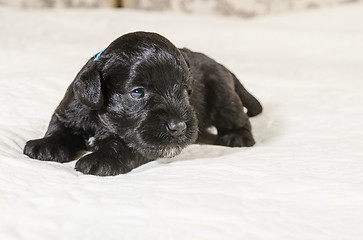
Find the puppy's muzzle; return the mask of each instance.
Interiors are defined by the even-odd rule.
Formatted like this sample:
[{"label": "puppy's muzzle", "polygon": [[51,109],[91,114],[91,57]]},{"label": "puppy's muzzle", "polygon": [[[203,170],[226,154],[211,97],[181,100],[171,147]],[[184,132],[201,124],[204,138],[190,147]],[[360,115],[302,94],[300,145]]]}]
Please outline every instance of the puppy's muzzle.
[{"label": "puppy's muzzle", "polygon": [[182,135],[185,133],[187,126],[185,122],[183,121],[172,120],[167,124],[167,128],[170,134],[175,137]]}]

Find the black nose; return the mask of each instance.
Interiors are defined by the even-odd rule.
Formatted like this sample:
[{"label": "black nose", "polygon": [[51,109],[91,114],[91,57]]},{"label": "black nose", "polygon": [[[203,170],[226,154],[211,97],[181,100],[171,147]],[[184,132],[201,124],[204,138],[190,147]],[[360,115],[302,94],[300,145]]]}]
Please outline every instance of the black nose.
[{"label": "black nose", "polygon": [[171,121],[167,126],[167,127],[169,131],[172,136],[178,136],[183,135],[186,129],[186,123],[182,121]]}]

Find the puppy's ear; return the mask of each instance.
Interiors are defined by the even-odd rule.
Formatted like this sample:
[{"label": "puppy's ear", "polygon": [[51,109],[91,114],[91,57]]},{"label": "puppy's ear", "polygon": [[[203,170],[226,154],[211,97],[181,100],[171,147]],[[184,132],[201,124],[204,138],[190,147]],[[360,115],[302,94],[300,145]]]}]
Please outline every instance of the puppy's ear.
[{"label": "puppy's ear", "polygon": [[98,68],[96,63],[90,60],[81,70],[77,75],[74,81],[73,86],[73,90],[76,96],[82,104],[83,104],[94,110],[100,109],[103,105],[104,99],[101,88],[101,82],[102,76]]}]

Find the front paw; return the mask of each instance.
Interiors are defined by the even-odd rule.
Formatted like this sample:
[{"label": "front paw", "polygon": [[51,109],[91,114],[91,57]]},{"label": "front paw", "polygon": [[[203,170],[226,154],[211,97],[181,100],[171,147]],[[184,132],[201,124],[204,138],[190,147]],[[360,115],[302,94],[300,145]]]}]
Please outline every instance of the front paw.
[{"label": "front paw", "polygon": [[49,138],[43,138],[41,139],[31,140],[26,143],[23,153],[31,158],[45,161],[66,162],[71,160],[70,157],[71,157],[70,150],[53,139]]},{"label": "front paw", "polygon": [[219,135],[215,143],[215,144],[224,146],[235,147],[250,147],[254,145],[255,141],[250,131],[245,129],[236,129],[238,130],[233,130],[221,135]]},{"label": "front paw", "polygon": [[102,176],[112,176],[129,172],[131,169],[121,163],[122,162],[118,159],[113,158],[109,156],[103,156],[98,152],[94,152],[83,157],[78,160],[75,167],[76,170],[81,172],[85,174],[88,174]]}]

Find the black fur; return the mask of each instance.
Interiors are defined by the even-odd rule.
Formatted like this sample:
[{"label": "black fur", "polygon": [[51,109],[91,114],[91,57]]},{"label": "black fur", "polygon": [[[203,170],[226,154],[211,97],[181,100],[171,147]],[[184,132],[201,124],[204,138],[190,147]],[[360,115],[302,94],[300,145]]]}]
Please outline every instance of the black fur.
[{"label": "black fur", "polygon": [[[226,68],[205,55],[185,49],[178,49],[165,38],[155,33],[136,32],[124,35],[112,42],[96,60],[94,55],[81,70],[69,87],[64,97],[52,117],[44,138],[28,141],[25,146],[24,153],[32,158],[48,161],[67,162],[75,159],[87,151],[92,152],[80,158],[76,164],[76,169],[84,173],[104,176],[125,173],[143,164],[161,157],[172,157],[180,153],[183,148],[195,142],[208,126],[214,125],[218,131],[216,144],[234,147],[249,147],[255,144],[251,131],[251,126],[248,116],[258,115],[262,110],[260,103],[244,88],[236,77]],[[247,115],[244,111],[244,105],[248,110]]]}]

